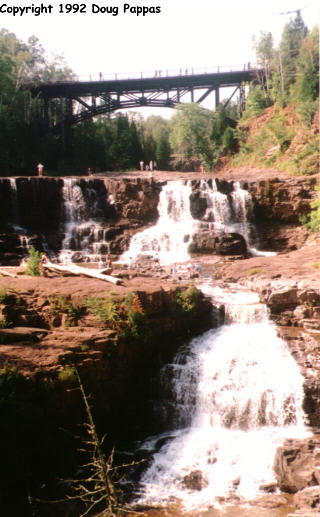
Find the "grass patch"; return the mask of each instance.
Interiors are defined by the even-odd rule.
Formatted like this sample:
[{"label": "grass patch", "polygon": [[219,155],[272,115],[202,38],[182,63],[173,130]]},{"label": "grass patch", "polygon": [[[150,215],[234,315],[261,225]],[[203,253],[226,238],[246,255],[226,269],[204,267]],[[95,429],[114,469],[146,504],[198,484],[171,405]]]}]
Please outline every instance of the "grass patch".
[{"label": "grass patch", "polygon": [[262,267],[254,267],[256,268],[251,268],[248,273],[248,276],[253,276],[258,274],[262,272]]}]

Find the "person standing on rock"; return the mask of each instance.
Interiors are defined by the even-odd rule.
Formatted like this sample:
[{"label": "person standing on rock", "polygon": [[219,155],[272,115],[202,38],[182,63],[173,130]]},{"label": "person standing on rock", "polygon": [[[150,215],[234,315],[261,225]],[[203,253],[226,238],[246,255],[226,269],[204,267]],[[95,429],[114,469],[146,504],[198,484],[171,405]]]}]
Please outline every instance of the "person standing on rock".
[{"label": "person standing on rock", "polygon": [[43,171],[44,165],[42,163],[38,163],[37,168],[38,172],[38,176],[42,176],[43,175]]},{"label": "person standing on rock", "polygon": [[144,169],[144,162],[142,159],[139,163],[140,167],[140,171],[143,171]]}]

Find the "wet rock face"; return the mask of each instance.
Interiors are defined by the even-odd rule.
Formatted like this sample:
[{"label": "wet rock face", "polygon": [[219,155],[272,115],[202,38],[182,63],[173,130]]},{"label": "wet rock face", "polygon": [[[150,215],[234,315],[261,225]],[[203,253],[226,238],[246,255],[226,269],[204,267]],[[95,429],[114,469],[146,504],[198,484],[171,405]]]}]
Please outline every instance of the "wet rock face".
[{"label": "wet rock face", "polygon": [[244,257],[248,255],[247,245],[243,236],[236,233],[230,233],[222,234],[212,231],[205,230],[197,232],[193,237],[193,239],[188,249],[189,253],[201,253],[206,254],[215,253],[219,255],[233,255]]},{"label": "wet rock face", "polygon": [[109,194],[112,196],[115,213],[118,219],[127,219],[131,221],[139,221],[142,226],[152,222],[156,222],[159,214],[157,209],[161,185],[147,179],[136,178],[134,179],[124,179],[120,180],[108,179],[102,180]]},{"label": "wet rock face", "polygon": [[295,359],[304,378],[304,390],[305,394],[304,403],[304,410],[308,417],[309,425],[320,428],[320,379],[319,375],[320,365],[320,291],[309,287],[301,287],[295,284],[291,286],[279,282],[275,282],[260,291],[260,300],[269,307],[271,317],[278,326],[280,335],[287,343],[290,351]]},{"label": "wet rock face", "polygon": [[[103,233],[107,248],[100,253],[121,253],[127,249],[131,234],[156,221],[158,217],[157,208],[161,186],[148,179],[125,179],[121,180],[90,178],[54,178],[22,177],[14,179],[4,178],[0,179],[0,259],[2,264],[18,265],[22,257],[27,254],[27,245],[33,244],[39,250],[47,248],[56,253],[60,251],[66,232],[65,225],[74,219],[80,226],[81,222],[92,221],[93,226],[96,222]],[[86,237],[84,228],[75,229],[74,240],[79,241]],[[79,251],[75,242],[71,241],[70,248],[75,251]]]},{"label": "wet rock face", "polygon": [[256,220],[269,221],[281,221],[282,224],[299,224],[299,219],[302,214],[306,214],[310,212],[310,201],[316,197],[315,187],[316,183],[316,178],[312,177],[296,178],[293,177],[282,180],[276,178],[268,180],[264,180],[252,183],[244,184],[255,200],[255,212]]},{"label": "wet rock face", "polygon": [[201,471],[202,470],[196,470],[191,472],[183,478],[183,485],[188,489],[192,491],[200,491],[207,486],[208,486],[208,482],[204,477]]},{"label": "wet rock face", "polygon": [[274,469],[279,487],[282,491],[294,494],[293,502],[299,511],[320,511],[320,436],[314,436],[303,440],[295,439],[289,439],[285,440],[284,445],[278,448],[276,454],[274,464]]}]

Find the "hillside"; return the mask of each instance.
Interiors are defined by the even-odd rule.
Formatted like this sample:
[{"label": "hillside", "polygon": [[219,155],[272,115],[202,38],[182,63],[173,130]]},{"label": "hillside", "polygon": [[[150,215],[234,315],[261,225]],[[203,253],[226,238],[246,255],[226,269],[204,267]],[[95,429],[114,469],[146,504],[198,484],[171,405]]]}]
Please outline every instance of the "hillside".
[{"label": "hillside", "polygon": [[234,167],[247,165],[259,168],[274,168],[292,175],[309,175],[317,173],[319,169],[319,109],[312,117],[295,104],[291,104],[286,107],[271,106],[258,116],[245,119],[238,124],[239,152],[229,163]]}]

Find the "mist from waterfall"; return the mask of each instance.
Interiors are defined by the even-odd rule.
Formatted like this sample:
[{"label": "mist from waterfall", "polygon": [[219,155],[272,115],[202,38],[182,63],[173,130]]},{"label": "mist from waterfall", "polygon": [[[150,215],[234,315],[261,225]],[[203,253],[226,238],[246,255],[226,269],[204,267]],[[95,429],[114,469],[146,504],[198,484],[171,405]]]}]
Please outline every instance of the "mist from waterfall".
[{"label": "mist from waterfall", "polygon": [[[224,304],[229,324],[209,331],[192,341],[178,353],[173,363],[164,367],[161,373],[162,383],[169,383],[173,394],[170,421],[165,445],[154,455],[152,463],[141,479],[140,503],[162,504],[177,499],[188,509],[203,509],[213,504],[216,498],[238,496],[247,500],[259,495],[259,487],[274,481],[272,466],[276,449],[286,437],[302,437],[307,435],[305,416],[302,409],[303,393],[303,379],[285,343],[278,337],[274,325],[268,320],[266,308],[253,293],[232,291],[225,292],[219,288],[208,285],[202,289],[212,297],[213,303]],[[201,489],[190,490],[187,485],[188,476],[196,472],[201,481]],[[159,437],[152,437],[143,444],[142,448],[152,448]],[[168,411],[168,401],[165,401],[159,413],[159,418]]]}]

